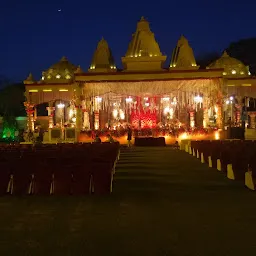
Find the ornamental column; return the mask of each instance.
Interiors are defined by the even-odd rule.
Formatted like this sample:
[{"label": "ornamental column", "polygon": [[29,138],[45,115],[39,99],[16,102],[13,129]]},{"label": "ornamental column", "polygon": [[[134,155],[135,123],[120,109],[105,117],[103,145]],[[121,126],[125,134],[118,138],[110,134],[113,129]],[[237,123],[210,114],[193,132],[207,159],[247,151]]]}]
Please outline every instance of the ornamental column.
[{"label": "ornamental column", "polygon": [[56,108],[52,106],[52,103],[49,103],[49,107],[46,108],[48,112],[48,119],[49,125],[49,129],[53,128],[54,124],[53,118],[55,109]]},{"label": "ornamental column", "polygon": [[256,115],[255,112],[249,114],[250,116],[251,124],[251,128],[254,129],[256,128],[255,123],[255,117]]},{"label": "ornamental column", "polygon": [[97,130],[99,129],[99,112],[100,111],[96,110],[94,112],[94,129]]},{"label": "ornamental column", "polygon": [[217,104],[216,107],[215,111],[216,113],[216,123],[218,128],[222,128],[223,126],[223,117],[222,112],[223,114],[223,109],[221,104]]},{"label": "ornamental column", "polygon": [[88,109],[87,109],[85,100],[82,101],[82,105],[83,121],[83,129],[87,129],[86,130],[90,129],[90,123]]},{"label": "ornamental column", "polygon": [[34,104],[33,104],[29,102],[24,102],[25,110],[26,108],[27,118],[27,129],[28,131],[32,131],[33,133],[34,129]]},{"label": "ornamental column", "polygon": [[195,112],[196,111],[192,110],[189,112],[190,122],[190,127],[193,128],[195,127]]},{"label": "ornamental column", "polygon": [[80,84],[76,84],[75,91],[74,90],[76,113],[76,141],[79,141],[80,132],[81,132],[83,124],[82,119],[83,114],[82,109],[82,100],[81,102],[82,94],[82,89]]},{"label": "ornamental column", "polygon": [[203,112],[203,127],[206,128],[207,127],[209,122],[208,109],[207,107],[204,107]]}]

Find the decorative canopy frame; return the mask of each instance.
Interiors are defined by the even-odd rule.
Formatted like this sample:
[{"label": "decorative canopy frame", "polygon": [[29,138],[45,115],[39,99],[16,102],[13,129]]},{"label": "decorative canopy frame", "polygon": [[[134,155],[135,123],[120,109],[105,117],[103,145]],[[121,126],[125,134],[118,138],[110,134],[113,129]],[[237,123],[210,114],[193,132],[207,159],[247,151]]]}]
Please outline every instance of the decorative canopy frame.
[{"label": "decorative canopy frame", "polygon": [[136,81],[100,82],[89,82],[84,85],[83,91],[83,95],[86,100],[88,100],[92,97],[99,96],[103,96],[109,94],[114,94],[124,96],[137,96],[142,97],[144,96],[161,97],[165,95],[178,95],[181,93],[185,93],[189,95],[203,94],[204,98],[216,103],[222,98],[223,86],[223,80],[218,78],[214,78],[210,79],[177,79],[173,80],[151,81]]}]

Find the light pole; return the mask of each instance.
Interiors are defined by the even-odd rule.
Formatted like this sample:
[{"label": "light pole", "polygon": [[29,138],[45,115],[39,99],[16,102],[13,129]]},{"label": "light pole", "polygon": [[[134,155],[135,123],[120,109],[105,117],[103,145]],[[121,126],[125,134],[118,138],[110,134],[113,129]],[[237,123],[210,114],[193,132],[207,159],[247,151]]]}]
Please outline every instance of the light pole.
[{"label": "light pole", "polygon": [[62,141],[64,138],[64,124],[63,126],[64,120],[63,121],[64,117],[64,112],[65,104],[63,103],[59,103],[57,106],[59,110],[60,108],[61,114],[61,125],[62,137]]},{"label": "light pole", "polygon": [[232,96],[230,96],[228,100],[226,102],[227,105],[230,105],[230,119],[232,123],[233,121],[233,103],[234,97]]}]

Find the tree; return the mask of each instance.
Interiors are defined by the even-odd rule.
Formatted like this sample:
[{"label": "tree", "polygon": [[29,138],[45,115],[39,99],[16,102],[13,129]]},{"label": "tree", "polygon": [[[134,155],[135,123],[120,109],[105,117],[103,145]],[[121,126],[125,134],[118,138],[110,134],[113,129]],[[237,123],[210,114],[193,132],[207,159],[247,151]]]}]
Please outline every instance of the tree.
[{"label": "tree", "polygon": [[199,68],[205,68],[211,64],[213,62],[219,58],[220,58],[220,54],[216,52],[208,52],[208,53],[198,56],[197,60],[197,64],[201,67]]},{"label": "tree", "polygon": [[11,84],[10,80],[5,77],[6,76],[0,75],[0,89],[4,88],[5,87],[10,85]]},{"label": "tree", "polygon": [[7,86],[0,90],[0,115],[3,116],[9,115],[10,116],[26,116],[25,108],[24,105],[25,97],[24,92],[25,94],[25,88],[24,84],[20,83],[18,84],[14,84]]},{"label": "tree", "polygon": [[255,75],[256,73],[256,38],[251,38],[247,39],[244,39],[236,42],[232,42],[226,50],[230,56],[238,59],[244,63],[246,65],[250,67],[250,72]]}]

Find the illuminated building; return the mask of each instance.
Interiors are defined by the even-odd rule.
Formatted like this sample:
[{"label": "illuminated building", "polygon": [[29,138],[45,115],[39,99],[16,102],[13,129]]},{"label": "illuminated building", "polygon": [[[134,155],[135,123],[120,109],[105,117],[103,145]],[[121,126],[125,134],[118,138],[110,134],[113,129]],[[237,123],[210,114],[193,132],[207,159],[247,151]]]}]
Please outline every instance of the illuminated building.
[{"label": "illuminated building", "polygon": [[[136,129],[177,126],[183,125],[187,127],[206,127],[211,126],[222,127],[227,117],[227,112],[239,123],[237,111],[246,97],[254,97],[255,93],[256,79],[250,76],[248,68],[240,61],[231,57],[225,52],[221,58],[210,65],[205,69],[200,69],[196,62],[193,51],[187,39],[183,36],[179,39],[171,57],[169,68],[164,68],[167,56],[163,55],[153,33],[151,31],[148,22],[142,17],[138,23],[125,55],[122,59],[123,69],[117,68],[110,48],[106,40],[102,38],[99,42],[93,56],[91,64],[87,71],[83,71],[80,66],[73,65],[64,57],[57,63],[44,72],[40,81],[34,81],[32,74],[25,80],[27,101],[25,105],[28,113],[28,128],[33,130],[36,111],[36,106],[44,102],[48,102],[49,129],[60,127],[62,123],[79,131],[85,129],[101,129],[106,128],[115,129],[121,126],[131,125]],[[230,96],[235,97],[232,111],[227,109],[227,100]],[[63,109],[58,108],[59,103],[64,105]]]}]

